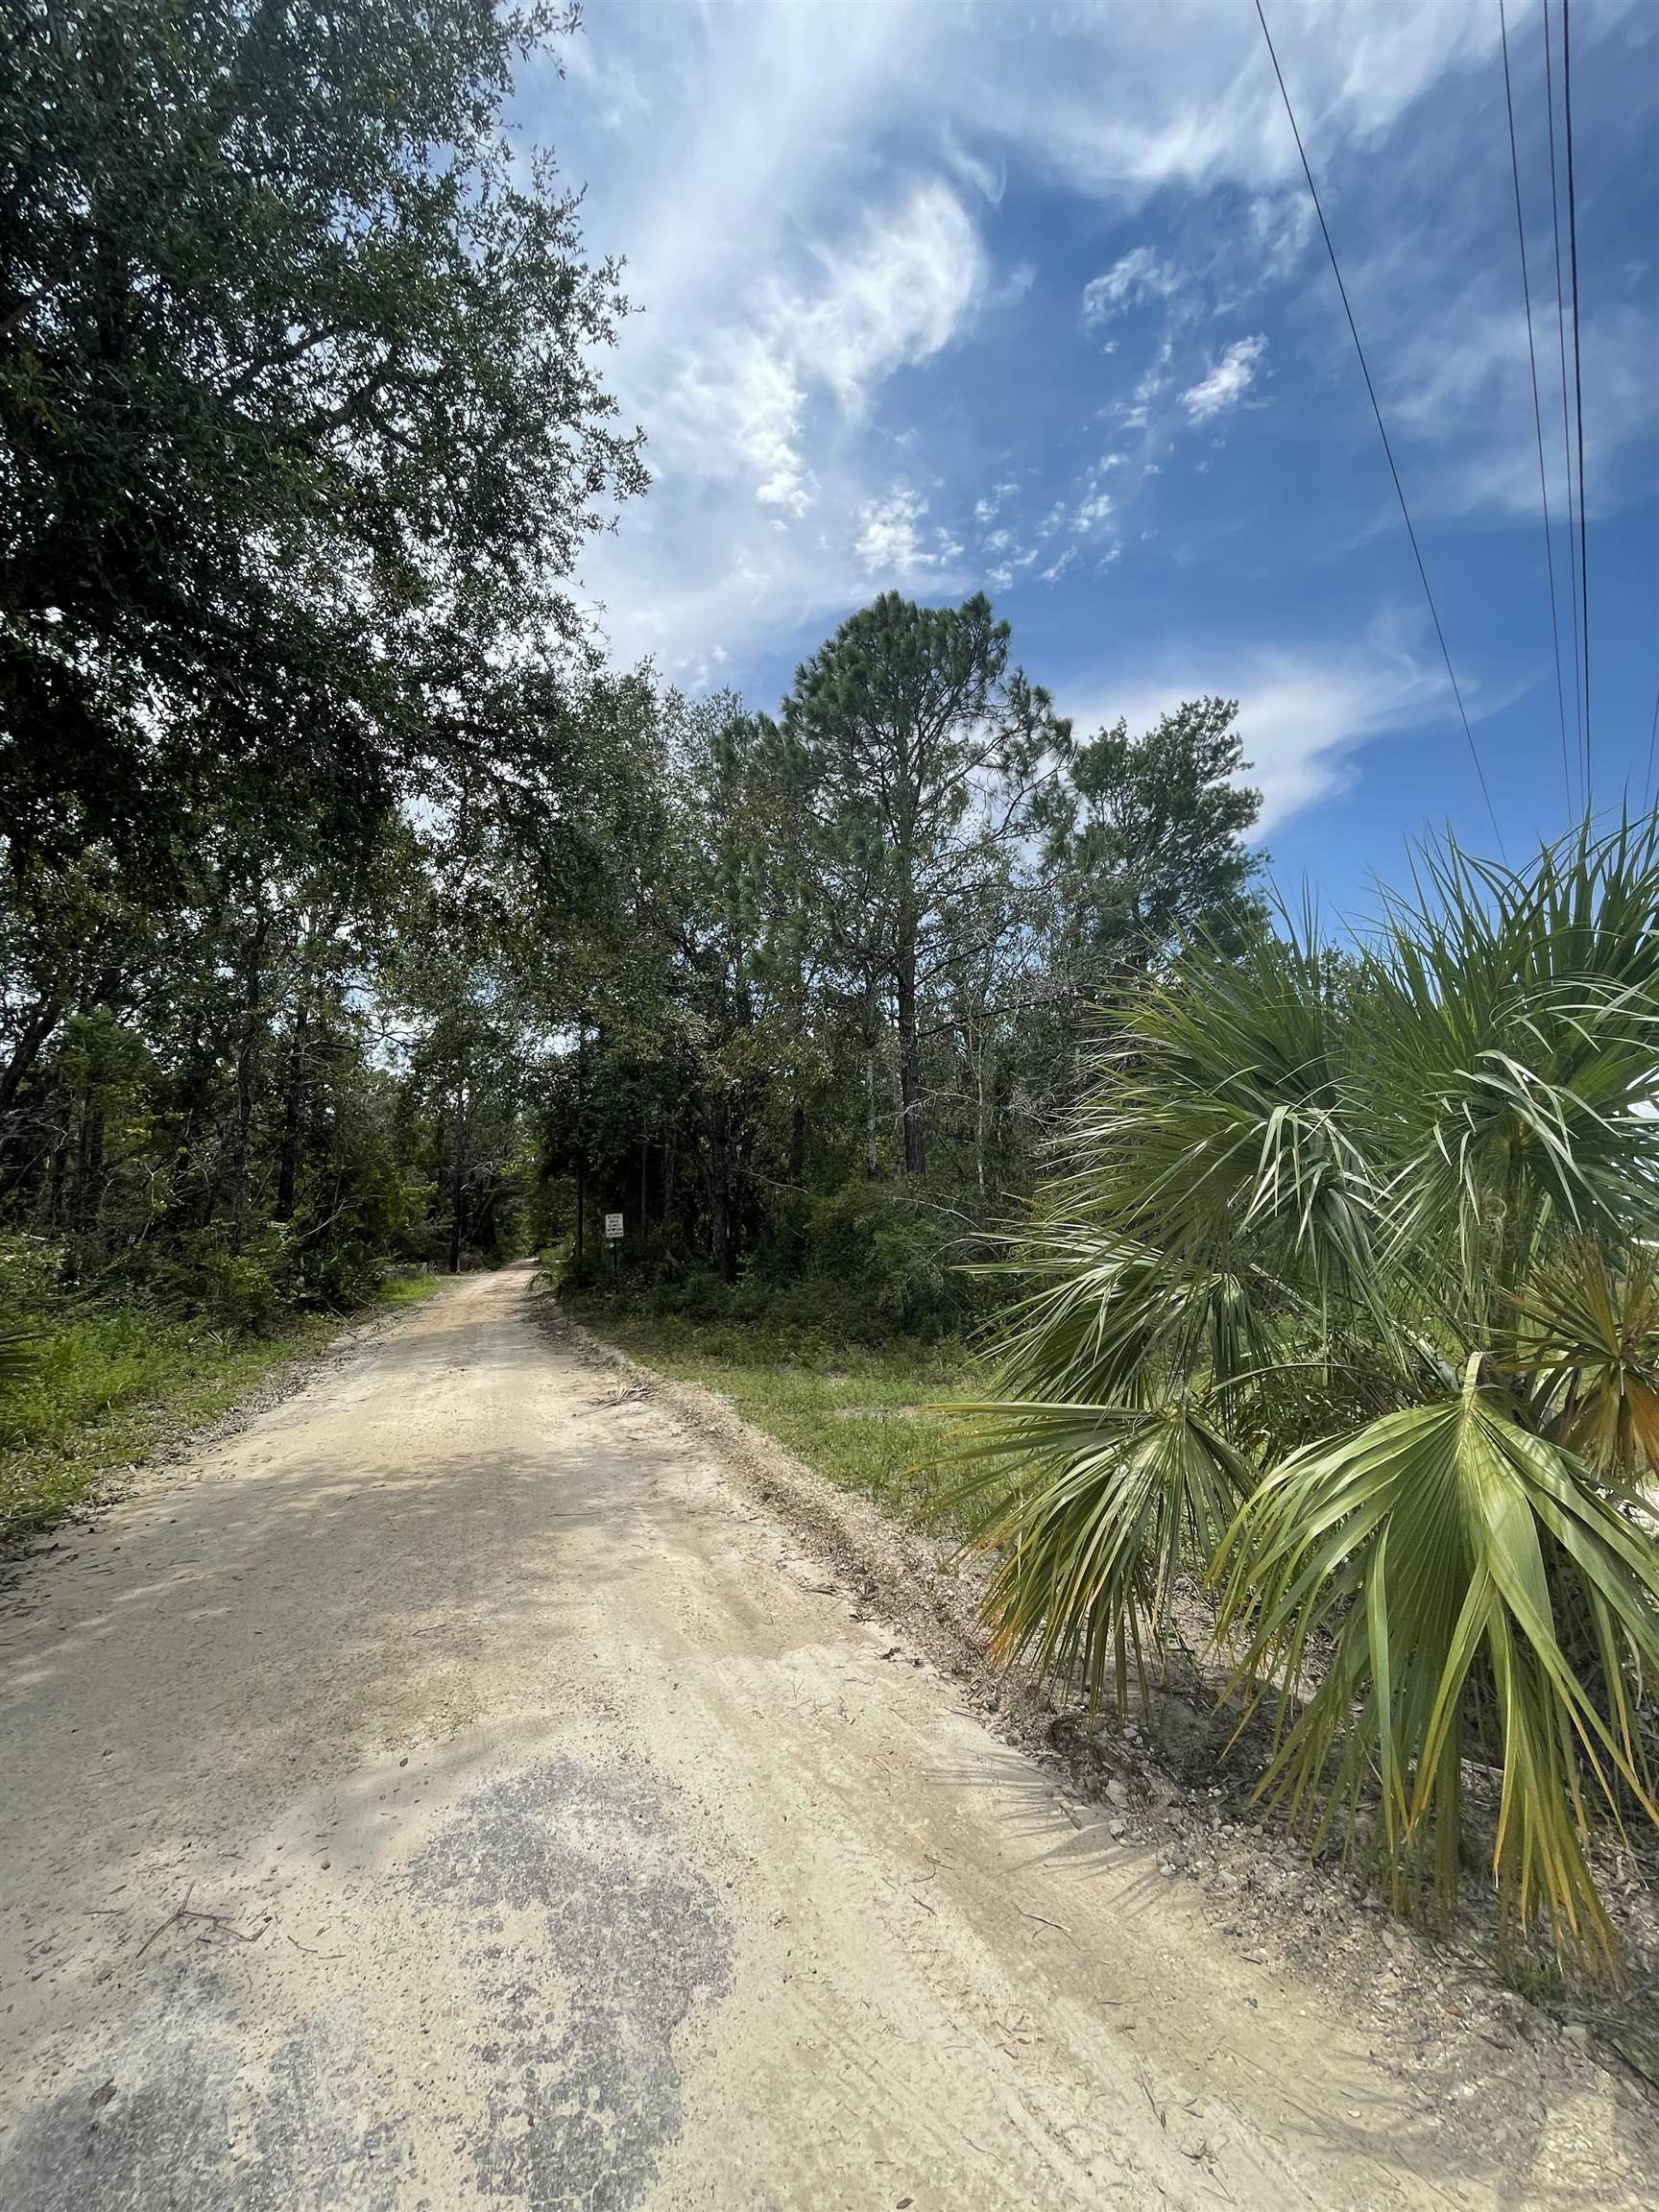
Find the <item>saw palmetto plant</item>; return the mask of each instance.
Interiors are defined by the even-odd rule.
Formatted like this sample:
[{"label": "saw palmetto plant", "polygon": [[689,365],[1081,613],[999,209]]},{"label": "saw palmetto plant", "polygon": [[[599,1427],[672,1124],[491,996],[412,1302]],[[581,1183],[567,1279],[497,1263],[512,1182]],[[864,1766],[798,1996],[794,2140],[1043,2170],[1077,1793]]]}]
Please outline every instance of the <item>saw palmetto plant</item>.
[{"label": "saw palmetto plant", "polygon": [[1242,1710],[1274,1718],[1262,1795],[1314,1842],[1344,1834],[1367,1805],[1398,1901],[1453,1893],[1471,1831],[1467,1785],[1479,1768],[1492,1781],[1485,1843],[1505,1921],[1548,1920],[1562,1958],[1610,1960],[1615,1944],[1591,1864],[1597,1820],[1659,1822],[1641,1722],[1659,1666],[1659,835],[1650,824],[1598,840],[1586,832],[1514,872],[1441,849],[1357,950],[1332,951],[1310,926],[1262,936],[1239,957],[1196,951],[1109,1017],[1091,1092],[1029,1233],[1007,1262],[1019,1292],[999,1333],[998,1402],[970,1408],[965,1483],[997,1563],[988,1605],[1001,1649],[1118,1702],[1163,1638],[1178,1576],[1209,1578]]}]

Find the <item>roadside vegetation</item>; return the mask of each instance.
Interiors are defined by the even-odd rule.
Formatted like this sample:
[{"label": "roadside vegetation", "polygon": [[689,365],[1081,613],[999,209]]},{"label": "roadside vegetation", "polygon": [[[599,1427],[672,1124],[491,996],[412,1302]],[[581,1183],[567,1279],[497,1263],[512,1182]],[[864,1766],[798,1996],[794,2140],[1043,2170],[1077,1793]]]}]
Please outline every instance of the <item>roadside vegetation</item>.
[{"label": "roadside vegetation", "polygon": [[[625,1214],[627,1264],[641,1276],[856,1288],[857,1340],[957,1332],[966,1311],[955,1269],[1031,1188],[1044,1143],[1066,1111],[1090,1001],[1158,961],[1197,924],[1224,933],[1254,907],[1256,811],[1231,701],[1178,700],[1146,731],[1071,732],[985,597],[931,608],[889,592],[845,620],[766,710],[731,693],[686,699],[649,667],[614,669],[579,611],[574,580],[588,537],[647,486],[640,430],[619,421],[602,373],[626,307],[616,266],[585,254],[578,195],[505,122],[514,77],[535,51],[557,62],[575,14],[442,0],[355,25],[234,3],[181,23],[171,0],[25,6],[0,89],[0,138],[18,155],[1,204],[0,562],[0,1232],[39,1254],[89,1335],[76,1369],[95,1402],[104,1312],[117,1368],[132,1327],[156,1363],[273,1336],[363,1303],[389,1268],[479,1266],[567,1239],[582,1276],[603,1264],[602,1214]],[[46,1418],[38,1378],[0,1418],[33,1436]],[[40,1292],[0,1283],[0,1340]]]},{"label": "roadside vegetation", "polygon": [[649,694],[602,665],[565,592],[577,549],[613,501],[642,489],[637,432],[618,424],[597,371],[622,307],[613,268],[584,256],[575,200],[550,159],[511,146],[501,117],[517,67],[574,23],[544,11],[435,0],[355,22],[241,4],[181,12],[172,0],[31,0],[10,17],[0,90],[0,1478],[8,1527],[38,1527],[171,1426],[208,1412],[412,1270],[483,1265],[528,1245],[536,1137],[527,1038],[561,1018],[536,958],[508,961],[506,913],[528,915],[527,941],[562,943],[573,910],[605,907],[603,785]]},{"label": "roadside vegetation", "polygon": [[[12,1238],[0,1247],[0,1280],[6,1295],[8,1360],[0,1399],[0,1548],[40,1531],[108,1493],[110,1484],[228,1409],[297,1358],[322,1348],[340,1329],[342,1315],[317,1311],[280,1313],[257,1330],[188,1299],[171,1310],[153,1295],[67,1293],[60,1284],[57,1253]],[[363,1310],[390,1310],[420,1300],[437,1286],[436,1275],[412,1271],[387,1277]]]},{"label": "roadside vegetation", "polygon": [[1002,1652],[1122,1706],[1130,1675],[1153,1664],[1180,1578],[1214,1586],[1242,1713],[1275,1709],[1274,1749],[1260,1793],[1313,1848],[1364,1823],[1396,1904],[1455,1904],[1466,1852],[1484,1857],[1504,1928],[1545,1922],[1563,1963],[1595,1972],[1617,1962],[1597,1868],[1609,1837],[1656,1830],[1654,1683],[1659,1680],[1659,830],[1650,823],[1598,841],[1585,833],[1514,872],[1447,850],[1427,854],[1417,891],[1352,951],[1286,929],[1225,958],[1200,946],[1116,1009],[1060,1172],[1041,1190],[1031,1230],[1005,1264],[1018,1300],[999,1330],[998,1401],[977,1412],[982,1539],[998,1560],[989,1604]]}]

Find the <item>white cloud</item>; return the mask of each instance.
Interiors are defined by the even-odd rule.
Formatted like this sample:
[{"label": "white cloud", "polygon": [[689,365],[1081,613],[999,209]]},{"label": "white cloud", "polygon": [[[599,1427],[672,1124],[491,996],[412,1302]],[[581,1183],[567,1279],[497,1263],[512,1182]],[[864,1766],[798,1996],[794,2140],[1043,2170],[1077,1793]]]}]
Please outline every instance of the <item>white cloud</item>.
[{"label": "white cloud", "polygon": [[860,513],[861,529],[854,547],[863,569],[874,578],[902,583],[939,578],[950,572],[964,550],[946,529],[936,528],[925,533],[922,524],[928,512],[926,501],[911,488],[895,488],[882,498],[868,503]]},{"label": "white cloud", "polygon": [[1007,166],[1004,158],[990,159],[980,156],[965,146],[951,128],[947,125],[943,141],[944,156],[949,166],[961,181],[977,191],[994,206],[999,205],[1006,190]]},{"label": "white cloud", "polygon": [[975,502],[974,512],[975,519],[983,524],[994,519],[1007,500],[1017,494],[1020,488],[1017,482],[1005,479],[995,485],[990,493],[980,496]]},{"label": "white cloud", "polygon": [[[939,458],[928,367],[998,312],[1042,317],[1049,304],[1041,283],[1013,308],[1028,272],[998,265],[1004,184],[1084,195],[1076,222],[1103,237],[1094,334],[1101,415],[1134,432],[1135,481],[1189,422],[1226,421],[1229,364],[1192,356],[1193,315],[1225,306],[1232,329],[1272,331],[1278,394],[1303,347],[1325,348],[1331,379],[1354,376],[1282,107],[1251,10],[1213,11],[1198,40],[1186,13],[1151,5],[975,14],[940,7],[837,9],[785,4],[594,11],[565,83],[533,73],[519,89],[526,142],[554,144],[565,176],[589,186],[582,220],[590,251],[627,255],[624,286],[636,309],[599,368],[627,422],[645,425],[655,484],[583,558],[584,586],[607,603],[614,650],[678,664],[721,637],[735,669],[868,590],[864,547],[952,589],[959,565],[939,526],[968,517],[984,477],[963,484]],[[1427,480],[1414,500],[1520,514],[1529,399],[1513,415],[1512,260],[1499,271],[1491,246],[1502,192],[1448,193],[1474,146],[1397,127],[1422,94],[1456,76],[1471,113],[1493,121],[1496,11],[1394,0],[1328,0],[1314,24],[1290,18],[1280,50],[1322,183],[1332,191],[1361,324],[1390,379],[1391,405]],[[1599,426],[1651,420],[1649,335],[1592,293],[1585,331],[1587,425],[1593,374],[1605,379],[1589,489],[1611,500],[1629,452]],[[1020,538],[1049,560],[1084,496],[1057,445],[1039,469],[1029,445],[993,463],[1022,482],[987,493],[976,519],[1042,512],[1070,481],[1061,518]],[[973,416],[982,391],[950,423],[964,469],[1006,448],[1008,428]],[[922,427],[901,462],[880,407],[893,379],[909,379],[903,417]],[[1284,330],[1254,305],[1264,284],[1305,283]],[[1144,334],[1128,313],[1140,298],[1166,345],[1135,384]],[[891,512],[899,468],[933,501],[933,515]],[[1362,250],[1382,232],[1396,243],[1381,292]],[[1052,398],[1035,365],[1019,405],[1038,420]],[[1452,358],[1487,332],[1497,366]],[[1587,15],[1585,40],[1613,42],[1607,9]],[[1004,549],[999,567],[1024,574],[1038,557]],[[1494,129],[1488,154],[1507,182],[1506,146]],[[1491,270],[1492,298],[1466,280],[1470,268]],[[1044,244],[1042,276],[1055,281],[1059,252]]]},{"label": "white cloud", "polygon": [[[1084,735],[1124,715],[1133,733],[1144,730],[1184,699],[1213,693],[1239,700],[1238,726],[1249,769],[1244,780],[1262,793],[1261,834],[1351,783],[1358,772],[1355,755],[1369,742],[1404,729],[1439,724],[1455,729],[1450,688],[1439,658],[1430,659],[1421,628],[1391,613],[1379,617],[1363,643],[1353,647],[1209,648],[1159,665],[1078,687],[1081,704],[1060,700]],[[1473,717],[1479,713],[1466,686],[1465,699]]]},{"label": "white cloud", "polygon": [[[1256,193],[1295,180],[1298,159],[1252,9],[1207,10],[1197,37],[1190,10],[1117,5],[1049,15],[1043,40],[1016,35],[1001,42],[990,66],[981,39],[963,39],[951,11],[922,11],[941,18],[932,89],[956,113],[1020,147],[1076,190],[1134,206],[1170,186],[1241,185]],[[1305,129],[1316,128],[1318,150],[1375,141],[1429,87],[1453,69],[1485,67],[1498,41],[1497,12],[1441,4],[1404,7],[1395,0],[1329,0],[1317,16],[1280,36],[1280,50]]]},{"label": "white cloud", "polygon": [[1114,513],[1114,501],[1104,491],[1095,491],[1086,497],[1072,516],[1071,528],[1077,534],[1086,535],[1101,527]]},{"label": "white cloud", "polygon": [[760,504],[799,517],[811,505],[817,485],[798,447],[805,396],[792,366],[753,330],[730,333],[720,350],[688,358],[665,399],[658,443],[670,474],[688,464],[709,476],[748,482]]},{"label": "white cloud", "polygon": [[1090,280],[1082,289],[1081,311],[1085,327],[1096,327],[1146,299],[1168,300],[1181,289],[1185,280],[1181,270],[1160,259],[1152,249],[1141,245],[1123,255],[1109,271]]},{"label": "white cloud", "polygon": [[821,276],[811,294],[783,295],[773,317],[773,343],[788,349],[801,374],[814,374],[832,386],[850,411],[861,409],[872,387],[900,368],[923,362],[945,348],[961,328],[985,282],[988,264],[974,225],[950,189],[934,182],[870,219],[851,247],[816,249]]},{"label": "white cloud", "polygon": [[812,505],[819,486],[802,448],[810,387],[828,385],[849,417],[860,416],[874,388],[899,368],[926,360],[955,335],[982,285],[986,261],[969,219],[949,192],[935,185],[867,218],[850,245],[815,248],[812,281],[794,290],[775,285],[770,302],[757,320],[712,332],[704,350],[686,354],[660,402],[653,449],[671,474],[686,469],[716,479],[747,479],[758,503],[798,518]]},{"label": "white cloud", "polygon": [[1181,395],[1183,404],[1193,423],[1206,421],[1239,405],[1252,387],[1259,363],[1267,347],[1265,337],[1260,334],[1238,341],[1229,347],[1208,375]]},{"label": "white cloud", "polygon": [[[1541,513],[1537,449],[1530,435],[1533,397],[1524,308],[1503,298],[1489,277],[1465,288],[1455,303],[1436,298],[1407,272],[1378,281],[1391,301],[1389,324],[1402,333],[1379,371],[1388,426],[1432,450],[1436,463],[1426,482],[1412,481],[1413,506],[1422,511],[1533,518]],[[1655,426],[1653,325],[1627,301],[1613,301],[1585,319],[1582,343],[1585,417],[1596,432],[1586,445],[1586,492],[1591,515],[1652,493],[1659,471]],[[1560,388],[1552,334],[1536,345],[1551,516],[1567,513],[1567,485],[1560,434]]]}]

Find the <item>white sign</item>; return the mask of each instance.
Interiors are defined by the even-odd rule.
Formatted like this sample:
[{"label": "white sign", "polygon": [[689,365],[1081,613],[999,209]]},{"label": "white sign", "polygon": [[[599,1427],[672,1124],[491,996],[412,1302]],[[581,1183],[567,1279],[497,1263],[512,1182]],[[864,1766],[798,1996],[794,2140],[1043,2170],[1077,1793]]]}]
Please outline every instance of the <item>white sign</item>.
[{"label": "white sign", "polygon": [[624,1234],[624,1215],[619,1212],[606,1214],[604,1231],[605,1238],[609,1241],[620,1240]]}]

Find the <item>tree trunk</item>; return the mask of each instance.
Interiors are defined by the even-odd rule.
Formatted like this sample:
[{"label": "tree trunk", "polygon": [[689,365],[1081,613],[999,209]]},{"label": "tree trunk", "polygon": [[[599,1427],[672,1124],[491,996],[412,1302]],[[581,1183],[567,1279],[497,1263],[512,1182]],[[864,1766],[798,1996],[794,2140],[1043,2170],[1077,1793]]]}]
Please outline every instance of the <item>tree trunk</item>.
[{"label": "tree trunk", "polygon": [[700,1151],[703,1183],[709,1216],[709,1246],[710,1265],[729,1283],[735,1281],[737,1254],[731,1202],[730,1154],[723,1116],[718,1109],[702,1114],[702,1141]]},{"label": "tree trunk", "polygon": [[899,1041],[899,1070],[902,1134],[902,1164],[905,1176],[924,1176],[926,1165],[922,1111],[916,993],[917,938],[915,915],[906,909],[901,913],[895,972]]},{"label": "tree trunk", "polygon": [[0,1076],[0,1119],[9,1114],[23,1081],[32,1068],[42,1046],[55,1029],[63,1010],[61,1000],[42,1000],[24,1023]]},{"label": "tree trunk", "polygon": [[308,1027],[307,1009],[302,998],[296,1011],[288,1060],[275,1218],[284,1223],[293,1219],[301,1148],[301,1136],[304,1082],[304,1060]]},{"label": "tree trunk", "polygon": [[798,1186],[804,1181],[805,1168],[805,1118],[804,1107],[799,1097],[795,1095],[791,1100],[788,1157],[790,1180]]},{"label": "tree trunk", "polygon": [[236,1074],[236,1110],[232,1146],[230,1251],[233,1258],[241,1254],[245,1234],[251,1141],[263,976],[262,958],[272,920],[261,908],[250,947],[245,970],[244,1022]]},{"label": "tree trunk", "polygon": [[981,1197],[985,1196],[987,1185],[986,1163],[989,1135],[989,1103],[991,1087],[987,1081],[987,1062],[990,1052],[988,1041],[982,1034],[976,1045],[971,1046],[974,1064],[976,1090],[975,1116],[975,1165],[977,1188]]},{"label": "tree trunk", "polygon": [[880,1166],[878,1134],[876,1046],[874,1039],[867,1037],[864,1049],[865,1080],[865,1130],[866,1176],[873,1181],[880,1178]]},{"label": "tree trunk", "polygon": [[731,1215],[723,1160],[709,1166],[709,1192],[710,1222],[710,1261],[716,1271],[729,1283],[735,1280],[735,1250],[732,1236]]},{"label": "tree trunk", "polygon": [[579,1287],[584,1280],[586,1263],[586,1230],[588,1100],[588,1053],[587,1016],[585,1006],[578,1014],[577,1067],[577,1111],[578,1115],[575,1177],[575,1228],[574,1277]]},{"label": "tree trunk", "polygon": [[94,1106],[89,1091],[82,1105],[77,1150],[76,1185],[72,1212],[73,1225],[78,1232],[86,1233],[94,1227],[100,1205],[105,1138],[105,1117],[102,1109]]},{"label": "tree trunk", "polygon": [[454,1147],[451,1177],[451,1221],[445,1270],[451,1275],[459,1275],[463,1248],[466,1179],[469,1107],[464,1092],[457,1102]]},{"label": "tree trunk", "polygon": [[68,1131],[66,1125],[60,1132],[52,1149],[46,1187],[46,1225],[49,1232],[56,1232],[62,1224],[64,1191],[69,1147]]},{"label": "tree trunk", "polygon": [[165,1220],[171,1229],[184,1229],[193,1225],[204,1226],[211,1216],[214,1191],[211,1174],[191,1204],[187,1188],[197,1135],[208,1113],[214,1062],[204,1042],[200,1018],[191,1032],[178,1094],[177,1138],[169,1164]]}]

